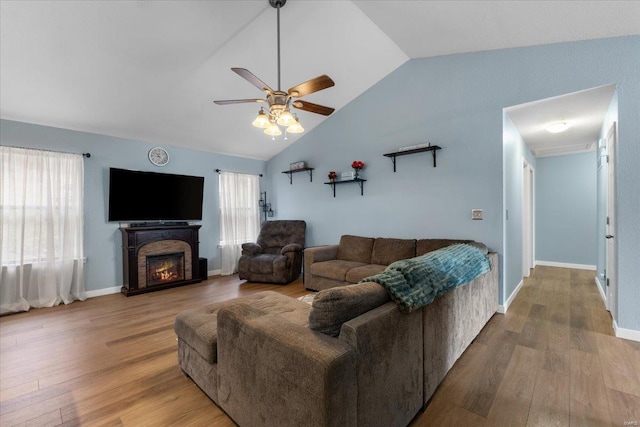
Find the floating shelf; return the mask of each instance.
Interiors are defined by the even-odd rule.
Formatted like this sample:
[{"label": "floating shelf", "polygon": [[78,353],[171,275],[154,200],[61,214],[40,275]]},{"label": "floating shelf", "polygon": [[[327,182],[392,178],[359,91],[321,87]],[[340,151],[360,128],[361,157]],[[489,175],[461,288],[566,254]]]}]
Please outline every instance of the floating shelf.
[{"label": "floating shelf", "polygon": [[393,168],[394,174],[396,171],[396,157],[399,156],[414,154],[424,152],[431,151],[433,159],[433,167],[436,167],[436,151],[442,148],[436,145],[432,145],[434,146],[423,147],[404,151],[400,151],[391,153],[384,154],[384,156],[392,159],[393,164]]},{"label": "floating shelf", "polygon": [[303,168],[294,170],[282,171],[283,174],[287,174],[289,177],[290,183],[292,186],[292,177],[294,173],[302,172],[307,171],[310,177],[310,182],[312,182],[312,172],[315,168],[310,168],[306,167],[308,168]]},{"label": "floating shelf", "polygon": [[367,181],[366,179],[356,178],[357,179],[349,180],[337,180],[333,182],[327,182],[323,183],[332,187],[333,191],[333,196],[335,199],[336,190],[335,192],[336,184],[355,183],[353,182],[358,183],[359,186],[361,191],[361,196],[363,196],[363,183]]}]

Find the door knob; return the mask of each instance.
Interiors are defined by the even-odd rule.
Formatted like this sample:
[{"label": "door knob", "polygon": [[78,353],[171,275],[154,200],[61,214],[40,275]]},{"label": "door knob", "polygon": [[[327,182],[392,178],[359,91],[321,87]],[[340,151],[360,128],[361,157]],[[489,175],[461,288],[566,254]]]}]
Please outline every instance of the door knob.
[{"label": "door knob", "polygon": [[605,238],[608,239],[614,238],[614,236],[612,235],[606,235]]}]

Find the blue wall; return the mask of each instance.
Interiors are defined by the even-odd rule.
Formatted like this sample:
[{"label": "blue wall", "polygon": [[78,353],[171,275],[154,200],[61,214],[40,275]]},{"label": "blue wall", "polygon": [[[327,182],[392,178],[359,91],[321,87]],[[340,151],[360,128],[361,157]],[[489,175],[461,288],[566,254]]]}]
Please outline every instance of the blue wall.
[{"label": "blue wall", "polygon": [[591,152],[578,154],[553,157],[546,157],[537,159],[535,190],[536,204],[536,261],[541,261],[578,264],[595,267],[597,262],[597,245],[596,240],[597,224],[596,220],[597,206],[597,153]]},{"label": "blue wall", "polygon": [[220,269],[219,232],[218,175],[214,169],[227,170],[259,174],[266,172],[266,162],[164,146],[170,152],[170,163],[164,167],[157,167],[148,162],[148,150],[154,146],[148,143],[55,128],[2,120],[0,124],[0,144],[11,146],[78,153],[89,152],[91,157],[84,160],[85,176],[85,218],[85,255],[87,259],[85,267],[86,291],[98,291],[122,286],[122,242],[118,223],[107,222],[108,196],[108,175],[110,167],[200,176],[205,176],[203,211],[200,233],[200,256],[208,259],[208,270]]},{"label": "blue wall", "polygon": [[[504,255],[503,156],[503,108],[510,106],[613,83],[618,83],[619,107],[618,220],[619,230],[619,327],[640,330],[640,288],[637,284],[640,276],[640,229],[636,223],[640,206],[640,167],[640,145],[636,141],[640,131],[640,35],[410,60],[267,163],[278,218],[299,218],[309,221],[308,245],[336,243],[342,233],[376,236],[419,237],[463,237],[483,241],[492,249]],[[360,196],[355,184],[341,184],[334,199],[325,182],[328,170],[348,170],[351,160],[366,161],[364,197]],[[394,174],[390,160],[382,155],[399,147],[425,141],[442,146],[436,168],[431,167],[428,153],[398,158],[398,172]],[[304,160],[316,168],[313,183],[296,176],[292,186],[282,171],[288,169],[290,162]],[[470,221],[471,208],[484,208],[485,221]],[[516,284],[505,282],[500,302]]]}]

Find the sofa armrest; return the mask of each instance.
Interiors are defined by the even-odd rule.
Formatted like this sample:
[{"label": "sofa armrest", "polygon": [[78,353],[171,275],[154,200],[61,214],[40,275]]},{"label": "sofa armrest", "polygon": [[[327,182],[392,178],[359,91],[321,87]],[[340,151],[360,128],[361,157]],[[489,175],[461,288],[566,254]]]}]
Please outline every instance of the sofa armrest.
[{"label": "sofa armrest", "polygon": [[337,255],[338,245],[328,245],[322,246],[308,248],[304,249],[304,279],[305,283],[310,283],[311,277],[311,266],[313,263],[326,261],[336,259]]},{"label": "sofa armrest", "polygon": [[286,253],[295,252],[299,252],[303,250],[303,248],[301,245],[294,243],[290,243],[292,244],[288,244],[282,248],[281,253],[281,255],[285,255]]},{"label": "sofa armrest", "polygon": [[224,306],[218,312],[218,369],[220,406],[240,425],[336,425],[355,425],[357,416],[356,360],[355,353],[348,345],[338,340],[310,330],[304,326],[296,324],[280,316],[254,307],[245,302],[235,302]]},{"label": "sofa armrest", "polygon": [[409,313],[402,313],[394,302],[389,302],[342,324],[339,339],[355,349],[357,360],[358,406],[358,425],[408,425],[417,412],[423,407],[423,364],[422,309]]},{"label": "sofa armrest", "polygon": [[242,255],[252,255],[261,254],[262,252],[262,247],[256,243],[243,243],[242,246]]}]

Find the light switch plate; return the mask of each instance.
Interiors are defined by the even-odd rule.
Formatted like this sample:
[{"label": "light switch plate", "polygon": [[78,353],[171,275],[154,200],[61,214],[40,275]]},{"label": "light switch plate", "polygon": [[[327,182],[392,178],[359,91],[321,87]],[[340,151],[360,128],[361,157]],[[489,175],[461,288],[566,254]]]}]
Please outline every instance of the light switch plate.
[{"label": "light switch plate", "polygon": [[483,220],[483,209],[472,209],[471,215],[471,219],[474,220]]}]

